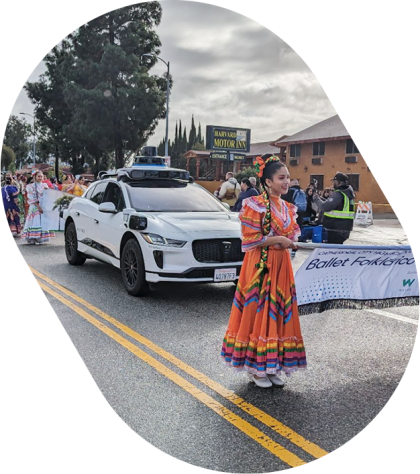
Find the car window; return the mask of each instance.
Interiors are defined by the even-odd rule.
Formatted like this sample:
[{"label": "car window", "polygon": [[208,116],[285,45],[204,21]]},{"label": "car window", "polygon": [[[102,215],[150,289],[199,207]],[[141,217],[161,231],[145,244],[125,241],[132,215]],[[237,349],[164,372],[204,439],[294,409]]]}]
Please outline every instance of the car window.
[{"label": "car window", "polygon": [[102,201],[102,200],[107,183],[106,182],[102,182],[102,183],[97,184],[92,193],[90,199],[92,201],[99,205]]},{"label": "car window", "polygon": [[117,183],[109,183],[105,191],[104,196],[102,202],[110,202],[114,203],[117,211],[119,212],[123,210],[125,206],[123,194],[121,188]]},{"label": "car window", "polygon": [[193,184],[180,183],[175,181],[145,181],[139,182],[129,182],[127,187],[130,197],[132,207],[138,211],[161,212],[229,212],[220,202],[220,201],[199,185]]},{"label": "car window", "polygon": [[83,197],[87,199],[91,199],[91,196],[93,191],[96,186],[97,185],[90,185]]}]

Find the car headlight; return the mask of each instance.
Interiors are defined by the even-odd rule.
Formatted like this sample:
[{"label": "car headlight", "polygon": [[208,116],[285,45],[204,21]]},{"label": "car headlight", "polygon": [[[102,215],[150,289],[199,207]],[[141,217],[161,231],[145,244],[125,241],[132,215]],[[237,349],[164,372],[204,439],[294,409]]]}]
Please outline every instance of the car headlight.
[{"label": "car headlight", "polygon": [[159,235],[151,233],[143,233],[141,234],[145,241],[149,243],[149,244],[163,246],[180,248],[184,246],[186,243],[186,241],[182,241],[178,240],[165,238]]}]

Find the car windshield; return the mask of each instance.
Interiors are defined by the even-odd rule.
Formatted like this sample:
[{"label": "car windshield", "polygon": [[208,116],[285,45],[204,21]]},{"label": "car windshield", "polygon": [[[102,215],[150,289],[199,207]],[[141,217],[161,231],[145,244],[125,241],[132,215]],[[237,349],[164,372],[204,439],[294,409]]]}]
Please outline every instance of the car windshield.
[{"label": "car windshield", "polygon": [[229,212],[221,203],[201,186],[194,184],[180,183],[176,181],[145,181],[138,182],[129,182],[127,187],[130,197],[132,207],[137,211],[158,212]]}]

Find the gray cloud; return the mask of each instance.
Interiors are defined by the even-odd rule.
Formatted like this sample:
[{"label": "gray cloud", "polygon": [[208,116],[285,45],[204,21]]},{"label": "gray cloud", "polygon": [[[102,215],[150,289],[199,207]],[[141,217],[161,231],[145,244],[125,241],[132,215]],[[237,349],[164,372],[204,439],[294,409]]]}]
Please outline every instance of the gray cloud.
[{"label": "gray cloud", "polygon": [[[162,43],[160,57],[170,63],[170,71],[175,83],[170,96],[169,135],[173,138],[176,120],[181,119],[188,133],[193,113],[196,124],[200,121],[204,134],[206,125],[221,125],[235,127],[251,128],[252,141],[264,141],[273,140],[284,134],[291,134],[336,114],[318,81],[298,54],[280,38],[251,19],[226,9],[207,4],[174,0],[162,2],[163,12],[162,22],[157,31]],[[17,100],[12,113],[31,112],[32,106],[23,91]],[[162,120],[149,144],[158,144],[165,134],[165,121]],[[159,61],[151,73],[160,75],[166,72],[166,66]],[[29,79],[35,81],[45,68],[41,62]]]}]

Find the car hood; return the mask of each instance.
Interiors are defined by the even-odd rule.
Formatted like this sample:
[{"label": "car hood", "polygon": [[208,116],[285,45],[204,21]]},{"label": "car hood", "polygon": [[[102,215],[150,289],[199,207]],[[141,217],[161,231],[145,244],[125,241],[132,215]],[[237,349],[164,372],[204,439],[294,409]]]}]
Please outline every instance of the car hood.
[{"label": "car hood", "polygon": [[169,232],[172,234],[186,233],[191,234],[201,234],[205,235],[209,238],[226,237],[231,236],[239,237],[241,225],[237,214],[229,214],[222,212],[191,212],[189,213],[157,213],[148,215],[149,225],[147,231],[152,232],[151,226],[156,227],[156,232],[162,232],[167,237]]}]

